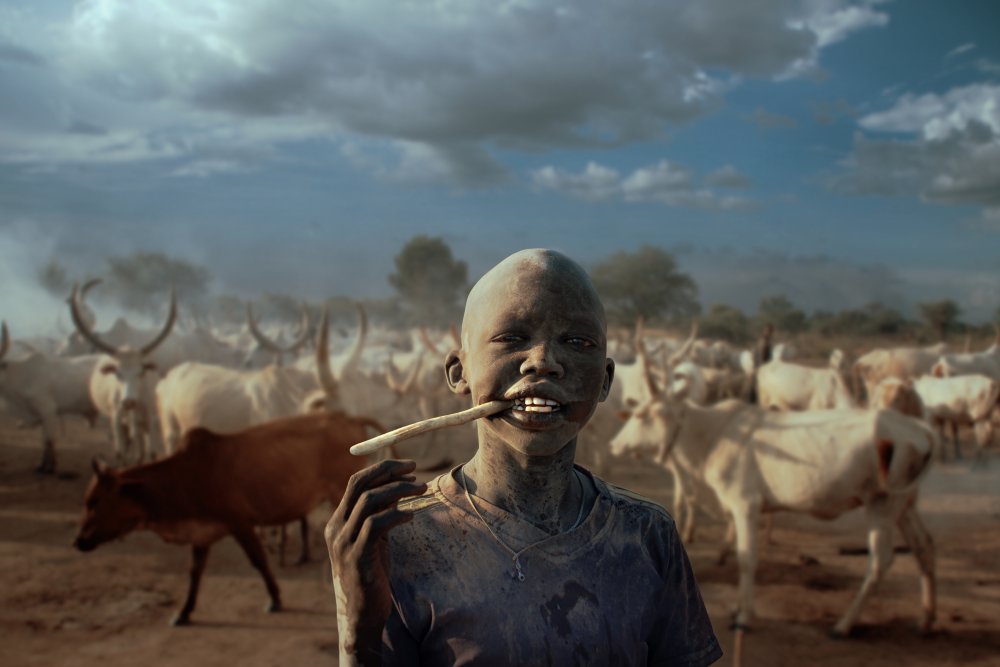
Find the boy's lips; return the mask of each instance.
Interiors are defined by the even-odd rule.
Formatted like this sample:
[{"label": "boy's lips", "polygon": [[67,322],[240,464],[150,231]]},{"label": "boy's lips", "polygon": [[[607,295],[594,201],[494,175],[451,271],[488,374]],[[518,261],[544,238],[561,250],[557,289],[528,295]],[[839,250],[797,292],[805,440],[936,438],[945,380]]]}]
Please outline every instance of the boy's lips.
[{"label": "boy's lips", "polygon": [[564,411],[565,401],[561,393],[551,386],[539,386],[535,386],[509,391],[503,399],[515,402],[511,408],[502,412],[498,416],[518,427],[534,430],[544,430],[562,423],[565,419]]}]

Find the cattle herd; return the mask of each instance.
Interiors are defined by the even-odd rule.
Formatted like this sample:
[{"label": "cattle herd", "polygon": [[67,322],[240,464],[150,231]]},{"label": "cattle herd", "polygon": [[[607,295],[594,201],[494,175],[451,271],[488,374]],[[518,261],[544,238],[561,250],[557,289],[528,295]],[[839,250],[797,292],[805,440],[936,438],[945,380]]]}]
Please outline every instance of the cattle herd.
[{"label": "cattle herd", "polygon": [[[280,594],[256,529],[301,520],[321,502],[337,503],[349,476],[368,462],[347,454],[348,446],[383,431],[466,407],[464,400],[449,393],[441,366],[444,354],[460,343],[454,326],[436,335],[423,328],[407,333],[371,327],[360,304],[356,331],[340,354],[330,355],[328,314],[314,327],[307,312],[290,344],[264,331],[249,307],[242,330],[219,331],[200,321],[182,330],[173,293],[161,328],[141,330],[120,319],[103,331],[85,300],[98,280],[74,289],[67,301],[75,332],[63,340],[18,338],[5,321],[0,328],[0,411],[27,427],[40,426],[40,474],[57,474],[64,415],[80,415],[109,433],[108,463],[95,459],[75,546],[84,552],[137,529],[150,529],[166,540],[191,546],[192,564],[188,596],[173,620],[189,623],[211,544],[231,534],[266,582],[271,609],[281,609]],[[1000,409],[1000,334],[984,352],[950,353],[944,345],[870,350],[852,361],[836,349],[822,368],[797,363],[791,347],[776,347],[770,361],[756,367],[753,354],[722,342],[699,339],[695,327],[684,341],[646,330],[640,322],[633,333],[609,341],[609,355],[618,362],[612,391],[578,439],[578,459],[605,476],[617,457],[640,457],[661,468],[673,481],[673,514],[686,542],[694,539],[699,509],[720,507],[731,528],[719,557],[735,551],[739,574],[736,628],[753,622],[753,584],[760,518],[782,510],[829,518],[863,507],[868,533],[869,568],[855,596],[832,630],[847,635],[894,558],[894,526],[915,558],[921,584],[920,627],[930,629],[936,616],[935,543],[916,509],[921,482],[933,461],[959,456],[959,428],[973,430],[976,462],[984,466]],[[400,453],[431,469],[468,457],[475,442],[472,428],[432,433]]]}]

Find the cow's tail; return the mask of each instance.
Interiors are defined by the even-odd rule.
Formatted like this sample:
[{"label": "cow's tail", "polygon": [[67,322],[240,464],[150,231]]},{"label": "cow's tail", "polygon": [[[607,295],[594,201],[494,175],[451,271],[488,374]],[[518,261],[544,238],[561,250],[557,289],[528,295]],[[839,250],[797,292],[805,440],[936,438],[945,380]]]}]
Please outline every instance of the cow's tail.
[{"label": "cow's tail", "polygon": [[930,464],[940,446],[939,436],[931,428],[923,428],[923,424],[919,424],[920,428],[916,438],[896,438],[878,437],[875,441],[875,448],[879,486],[883,492],[894,495],[911,493],[930,469]]}]

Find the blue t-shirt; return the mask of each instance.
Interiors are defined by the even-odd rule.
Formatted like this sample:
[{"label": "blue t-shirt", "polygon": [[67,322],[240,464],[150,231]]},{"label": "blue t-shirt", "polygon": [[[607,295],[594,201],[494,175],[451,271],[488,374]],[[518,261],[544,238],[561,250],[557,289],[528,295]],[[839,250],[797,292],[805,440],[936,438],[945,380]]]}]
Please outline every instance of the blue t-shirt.
[{"label": "blue t-shirt", "polygon": [[386,665],[670,665],[694,667],[712,664],[722,655],[686,554],[671,517],[659,504],[604,482],[578,467],[598,493],[591,509],[578,528],[553,536],[478,498],[476,505],[502,541],[514,551],[538,542],[519,556],[525,580],[516,579],[511,554],[491,535],[469,505],[454,470],[433,480],[423,496],[400,503],[414,514],[414,519],[389,533],[390,568],[394,607],[382,638]]}]

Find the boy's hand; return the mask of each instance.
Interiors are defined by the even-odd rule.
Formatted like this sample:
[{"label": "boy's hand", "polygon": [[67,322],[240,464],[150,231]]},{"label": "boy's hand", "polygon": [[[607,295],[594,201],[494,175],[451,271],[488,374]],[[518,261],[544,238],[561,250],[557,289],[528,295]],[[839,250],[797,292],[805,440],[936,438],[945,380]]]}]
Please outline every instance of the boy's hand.
[{"label": "boy's hand", "polygon": [[382,632],[391,610],[391,594],[389,585],[387,532],[393,528],[412,519],[412,514],[397,509],[397,502],[404,497],[420,495],[426,488],[426,483],[417,483],[412,473],[416,467],[416,462],[387,459],[355,473],[350,479],[343,497],[326,526],[325,536],[330,556],[338,615],[338,628],[341,665],[380,665]]}]

